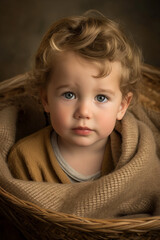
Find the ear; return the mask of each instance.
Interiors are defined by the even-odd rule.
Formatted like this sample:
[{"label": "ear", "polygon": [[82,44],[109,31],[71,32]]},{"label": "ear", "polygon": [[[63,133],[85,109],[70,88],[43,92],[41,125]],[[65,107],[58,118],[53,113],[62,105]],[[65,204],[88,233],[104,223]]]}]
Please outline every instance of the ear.
[{"label": "ear", "polygon": [[50,112],[49,109],[48,99],[47,94],[47,90],[45,89],[41,89],[40,92],[41,101],[45,112],[49,113]]},{"label": "ear", "polygon": [[123,97],[121,104],[119,108],[119,110],[117,114],[117,120],[121,120],[125,114],[132,99],[133,95],[130,91],[125,97]]}]

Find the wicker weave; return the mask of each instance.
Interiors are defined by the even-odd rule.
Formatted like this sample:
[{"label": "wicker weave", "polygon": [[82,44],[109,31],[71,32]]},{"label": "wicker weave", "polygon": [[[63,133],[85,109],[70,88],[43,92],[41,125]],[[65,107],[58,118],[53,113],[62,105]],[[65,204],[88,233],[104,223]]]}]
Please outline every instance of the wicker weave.
[{"label": "wicker weave", "polygon": [[[31,240],[34,239],[71,239],[75,240],[76,239],[80,240],[85,239],[140,239],[153,239],[158,240],[160,236],[160,216],[156,217],[141,218],[133,219],[107,219],[101,220],[85,218],[82,218],[58,212],[51,212],[41,208],[31,203],[21,200],[10,194],[1,188],[0,191],[0,210],[19,227],[26,237]],[[39,232],[37,232],[37,224],[39,227]]]},{"label": "wicker weave", "polygon": [[[20,199],[11,194],[0,187],[0,212],[20,229],[26,239],[32,240],[39,239],[64,239],[68,240],[102,239],[120,239],[124,240],[128,239],[132,240],[133,239],[160,240],[160,216],[143,218],[125,219],[95,219],[83,218],[63,213],[46,210],[32,203]],[[140,98],[143,103],[153,109],[158,110],[160,109],[160,100],[159,96],[160,90],[160,71],[150,66],[144,65],[142,68],[144,81],[141,90]],[[0,87],[1,108],[5,107],[8,104],[14,103],[14,95],[28,95],[26,85],[25,87],[24,83],[29,74],[24,74],[9,80],[2,83]],[[37,233],[37,224],[39,226],[39,230]]]}]

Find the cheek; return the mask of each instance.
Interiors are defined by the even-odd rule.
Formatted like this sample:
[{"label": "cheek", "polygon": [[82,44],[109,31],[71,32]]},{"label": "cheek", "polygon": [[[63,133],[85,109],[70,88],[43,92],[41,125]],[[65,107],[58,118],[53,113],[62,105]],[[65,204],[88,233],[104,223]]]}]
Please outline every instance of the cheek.
[{"label": "cheek", "polygon": [[110,135],[114,128],[116,121],[116,116],[117,115],[113,114],[107,112],[103,113],[105,112],[102,113],[98,115],[97,123],[99,126],[99,131],[100,131],[102,135],[106,136]]},{"label": "cheek", "polygon": [[68,126],[69,118],[69,114],[66,108],[57,105],[50,113],[50,117],[53,128],[56,130],[56,128],[59,128],[60,129],[66,126],[67,124]]}]

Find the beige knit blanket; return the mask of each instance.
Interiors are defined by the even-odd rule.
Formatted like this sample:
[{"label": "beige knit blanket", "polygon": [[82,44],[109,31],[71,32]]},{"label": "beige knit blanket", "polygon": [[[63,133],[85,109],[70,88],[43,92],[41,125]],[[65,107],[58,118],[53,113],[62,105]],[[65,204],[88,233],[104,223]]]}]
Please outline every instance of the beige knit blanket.
[{"label": "beige knit blanket", "polygon": [[[29,201],[34,203],[41,207],[56,211],[73,214],[83,217],[103,218],[145,216],[156,215],[160,215],[160,136],[159,132],[160,126],[160,113],[152,112],[139,106],[136,107],[126,114],[123,120],[117,124],[111,138],[111,145],[113,158],[115,166],[115,171],[95,181],[81,183],[61,184],[25,181],[14,179],[11,175],[7,166],[7,154],[9,150],[14,143],[16,139],[24,136],[36,130],[44,125],[43,113],[33,111],[32,104],[24,110],[18,110],[15,106],[7,107],[0,112],[0,186],[12,194],[21,199]],[[32,124],[36,121],[36,126]]]}]

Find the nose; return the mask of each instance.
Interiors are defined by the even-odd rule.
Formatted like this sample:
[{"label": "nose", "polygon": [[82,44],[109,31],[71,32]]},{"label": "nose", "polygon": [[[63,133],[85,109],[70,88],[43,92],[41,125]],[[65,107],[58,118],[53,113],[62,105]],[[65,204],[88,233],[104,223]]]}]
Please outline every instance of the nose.
[{"label": "nose", "polygon": [[80,101],[82,102],[78,102],[74,113],[74,118],[77,119],[90,119],[92,116],[91,107],[91,103],[90,103],[87,101]]}]

